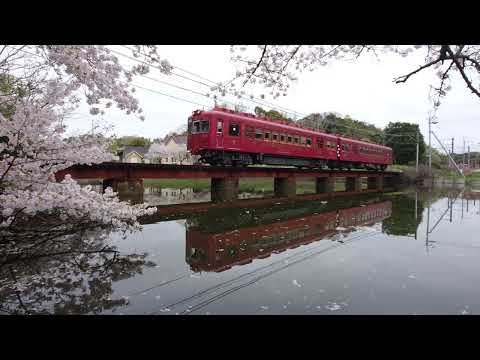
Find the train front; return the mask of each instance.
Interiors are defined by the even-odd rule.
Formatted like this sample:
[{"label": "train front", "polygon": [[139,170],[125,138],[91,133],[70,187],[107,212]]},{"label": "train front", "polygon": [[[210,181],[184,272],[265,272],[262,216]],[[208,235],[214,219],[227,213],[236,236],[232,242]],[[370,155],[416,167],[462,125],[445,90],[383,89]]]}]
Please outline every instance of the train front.
[{"label": "train front", "polygon": [[210,145],[210,136],[211,122],[209,114],[203,111],[195,110],[188,120],[188,129],[187,146],[187,150],[193,155],[201,155],[202,151],[209,149]]}]

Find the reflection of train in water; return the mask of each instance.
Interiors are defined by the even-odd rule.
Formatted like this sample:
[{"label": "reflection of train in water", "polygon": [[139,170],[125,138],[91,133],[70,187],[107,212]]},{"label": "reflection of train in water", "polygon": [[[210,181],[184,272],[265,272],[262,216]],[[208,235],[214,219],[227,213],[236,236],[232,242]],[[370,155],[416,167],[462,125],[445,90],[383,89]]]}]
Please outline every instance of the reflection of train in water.
[{"label": "reflection of train in water", "polygon": [[211,271],[220,272],[228,269],[235,265],[241,265],[249,263],[255,258],[266,258],[272,253],[277,253],[316,241],[339,232],[338,227],[349,227],[374,224],[391,216],[392,206],[390,200],[351,208],[310,215],[273,223],[257,225],[222,233],[210,234],[199,231],[194,228],[187,229],[186,240],[186,261],[194,271]]}]

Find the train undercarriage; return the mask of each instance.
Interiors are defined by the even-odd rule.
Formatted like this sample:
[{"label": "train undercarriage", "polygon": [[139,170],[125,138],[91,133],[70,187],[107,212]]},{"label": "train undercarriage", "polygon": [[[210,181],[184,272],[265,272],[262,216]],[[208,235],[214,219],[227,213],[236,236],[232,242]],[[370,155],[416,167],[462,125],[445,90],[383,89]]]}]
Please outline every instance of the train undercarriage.
[{"label": "train undercarriage", "polygon": [[222,166],[245,167],[252,165],[266,165],[289,166],[294,166],[300,168],[312,169],[315,168],[322,169],[326,168],[343,170],[362,169],[377,171],[384,171],[388,166],[384,164],[368,164],[356,162],[350,162],[338,160],[325,160],[309,158],[299,158],[283,156],[276,156],[265,154],[254,154],[237,152],[217,151],[212,151],[206,150],[201,153],[199,161],[214,166]]}]

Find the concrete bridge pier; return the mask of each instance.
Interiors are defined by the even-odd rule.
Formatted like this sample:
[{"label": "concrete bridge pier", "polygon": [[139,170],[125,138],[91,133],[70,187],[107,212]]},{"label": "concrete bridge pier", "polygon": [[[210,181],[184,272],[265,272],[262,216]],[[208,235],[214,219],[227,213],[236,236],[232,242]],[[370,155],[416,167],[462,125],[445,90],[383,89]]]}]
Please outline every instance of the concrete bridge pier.
[{"label": "concrete bridge pier", "polygon": [[232,177],[228,177],[224,178],[211,178],[211,202],[231,202],[236,201],[238,197],[239,187],[239,179]]},{"label": "concrete bridge pier", "polygon": [[274,180],[274,193],[276,197],[295,197],[296,193],[296,181],[295,177],[291,176],[292,177],[275,177]]},{"label": "concrete bridge pier", "polygon": [[119,199],[122,201],[129,201],[135,204],[138,203],[143,203],[144,196],[144,188],[143,179],[129,178],[108,178],[103,180],[103,193],[107,187],[112,187],[113,191],[118,193]]},{"label": "concrete bridge pier", "polygon": [[383,177],[381,176],[378,176],[374,177],[368,177],[367,180],[367,189],[370,190],[375,190],[382,191],[383,189]]},{"label": "concrete bridge pier", "polygon": [[316,193],[319,194],[327,193],[331,193],[335,191],[335,178],[333,177],[317,177],[316,180]]},{"label": "concrete bridge pier", "polygon": [[361,177],[357,176],[359,177],[346,177],[345,180],[345,191],[350,192],[360,192],[361,190]]}]

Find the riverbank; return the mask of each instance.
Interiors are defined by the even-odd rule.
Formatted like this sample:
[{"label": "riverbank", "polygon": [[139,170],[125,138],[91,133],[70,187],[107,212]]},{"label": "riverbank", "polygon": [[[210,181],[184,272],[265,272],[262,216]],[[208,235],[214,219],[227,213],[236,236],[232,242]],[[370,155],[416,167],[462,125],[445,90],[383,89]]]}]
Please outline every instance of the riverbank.
[{"label": "riverbank", "polygon": [[480,186],[480,170],[473,171],[463,177],[456,171],[449,169],[432,169],[432,176],[429,176],[428,169],[426,166],[422,165],[419,167],[418,172],[414,166],[400,165],[392,165],[388,167],[387,171],[395,171],[400,172],[404,175],[404,179],[411,184],[421,184],[426,182],[439,183],[455,184],[459,185],[462,184],[470,186]]}]

